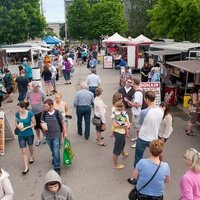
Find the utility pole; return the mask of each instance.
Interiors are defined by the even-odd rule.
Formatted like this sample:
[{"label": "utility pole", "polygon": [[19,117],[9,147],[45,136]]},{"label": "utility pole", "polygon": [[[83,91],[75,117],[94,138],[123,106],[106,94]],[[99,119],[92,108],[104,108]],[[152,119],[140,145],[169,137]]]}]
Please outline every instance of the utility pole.
[{"label": "utility pole", "polygon": [[44,0],[40,0],[40,7],[42,16],[44,16],[43,1]]},{"label": "utility pole", "polygon": [[65,22],[65,44],[66,46],[68,36],[67,33],[67,11],[68,7],[72,1],[73,0],[64,0],[64,8]]}]

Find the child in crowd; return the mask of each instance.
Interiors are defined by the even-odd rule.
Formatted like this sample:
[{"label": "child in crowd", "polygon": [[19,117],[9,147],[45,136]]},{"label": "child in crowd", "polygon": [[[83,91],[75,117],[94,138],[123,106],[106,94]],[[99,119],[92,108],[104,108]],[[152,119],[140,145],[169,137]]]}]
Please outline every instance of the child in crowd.
[{"label": "child in crowd", "polygon": [[51,199],[60,200],[58,199],[67,200],[75,200],[74,194],[73,193],[71,189],[67,186],[63,184],[62,185],[61,179],[59,175],[56,171],[52,170],[51,170],[46,174],[45,179],[45,185],[43,190],[41,194],[41,199],[44,200]]},{"label": "child in crowd", "polygon": [[124,158],[128,157],[129,154],[125,152],[124,151],[125,143],[125,139],[126,129],[130,128],[130,125],[128,116],[125,110],[124,104],[121,102],[119,101],[115,103],[114,108],[115,106],[115,111],[114,111],[112,116],[113,120],[113,131],[115,139],[114,147],[113,152],[113,160],[114,168],[116,169],[120,169],[124,168],[124,165],[118,163],[118,157],[121,153],[123,159]]}]

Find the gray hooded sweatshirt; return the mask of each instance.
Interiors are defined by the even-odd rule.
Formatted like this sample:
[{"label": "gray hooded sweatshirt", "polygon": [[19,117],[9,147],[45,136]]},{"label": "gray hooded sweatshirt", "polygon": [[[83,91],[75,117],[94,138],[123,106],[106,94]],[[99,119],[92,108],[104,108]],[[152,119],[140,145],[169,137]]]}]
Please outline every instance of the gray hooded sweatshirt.
[{"label": "gray hooded sweatshirt", "polygon": [[[75,200],[74,194],[73,193],[71,189],[67,186],[62,184],[60,176],[54,170],[50,170],[46,175],[45,178],[45,182],[44,189],[41,194],[41,200]],[[48,190],[47,183],[52,182],[54,181],[58,182],[60,186],[58,191],[55,193],[52,192]]]}]

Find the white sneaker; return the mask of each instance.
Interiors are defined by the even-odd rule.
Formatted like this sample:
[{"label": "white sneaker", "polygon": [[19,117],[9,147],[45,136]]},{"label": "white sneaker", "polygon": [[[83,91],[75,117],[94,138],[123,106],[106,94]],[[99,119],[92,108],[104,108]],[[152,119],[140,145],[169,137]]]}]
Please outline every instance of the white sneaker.
[{"label": "white sneaker", "polygon": [[131,142],[135,142],[138,138],[136,136],[135,138],[131,138]]},{"label": "white sneaker", "polygon": [[135,142],[132,146],[131,144],[131,148],[136,148],[136,144]]}]

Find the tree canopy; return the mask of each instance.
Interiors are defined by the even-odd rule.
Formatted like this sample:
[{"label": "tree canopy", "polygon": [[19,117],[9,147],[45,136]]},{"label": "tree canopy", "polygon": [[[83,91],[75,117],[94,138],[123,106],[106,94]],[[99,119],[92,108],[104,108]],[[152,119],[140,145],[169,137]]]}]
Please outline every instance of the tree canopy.
[{"label": "tree canopy", "polygon": [[198,0],[158,0],[158,2],[149,12],[149,14],[151,21],[148,26],[148,27],[153,34],[158,38],[172,38],[176,40],[177,41],[182,41],[186,40],[194,42],[195,41],[196,42],[200,41],[200,5],[200,1]]},{"label": "tree canopy", "polygon": [[126,34],[127,28],[127,22],[125,18],[124,10],[124,6],[120,0],[103,0],[98,3],[94,4],[91,8],[91,17],[90,28],[90,32],[89,34],[90,38],[94,38],[98,39],[102,34],[105,35],[111,35],[117,32],[120,34],[124,35],[125,32]]},{"label": "tree canopy", "polygon": [[89,25],[90,13],[90,7],[86,0],[74,0],[72,4],[72,5],[69,6],[67,13],[67,17],[68,31],[71,37],[77,39],[83,38],[87,38]]},{"label": "tree canopy", "polygon": [[156,0],[130,0],[126,7],[127,7],[126,12],[128,12],[128,17],[127,15],[128,21],[128,25],[129,29],[128,34],[133,37],[137,37],[138,35],[142,34],[146,36],[151,37],[152,35],[147,28],[148,23],[150,22],[150,18],[148,15],[148,10],[152,9],[153,5],[158,1]]},{"label": "tree canopy", "polygon": [[5,43],[9,44],[23,42],[30,38],[33,39],[37,37],[42,37],[44,34],[44,29],[46,25],[45,19],[40,13],[40,5],[39,0],[17,0],[19,1],[11,0],[7,0],[5,1],[1,1],[0,10],[0,28],[1,26],[0,35],[0,44]]},{"label": "tree canopy", "polygon": [[120,34],[124,34],[127,29],[127,23],[125,19],[124,10],[123,4],[122,4],[121,0],[109,0],[93,1],[96,2],[92,4],[86,0],[74,0],[71,6],[69,6],[67,14],[68,24],[68,30],[70,37],[76,39],[80,39],[80,37],[84,39],[98,39],[102,34],[106,34],[110,35],[116,32]]}]

